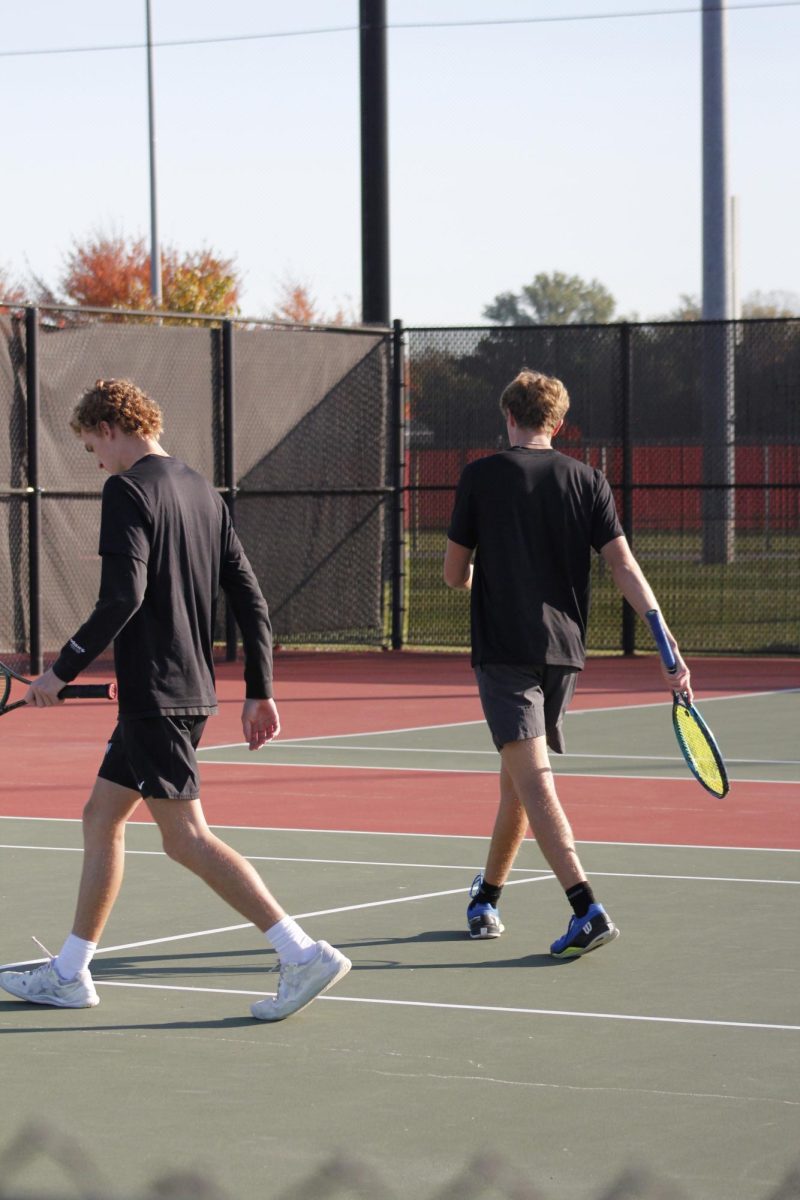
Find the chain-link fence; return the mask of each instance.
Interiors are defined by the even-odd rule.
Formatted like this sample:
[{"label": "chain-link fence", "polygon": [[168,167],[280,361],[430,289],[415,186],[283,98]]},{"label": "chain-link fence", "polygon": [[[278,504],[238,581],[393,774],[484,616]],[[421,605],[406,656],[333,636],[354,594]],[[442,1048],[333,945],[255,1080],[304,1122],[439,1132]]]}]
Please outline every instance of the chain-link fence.
[{"label": "chain-link fence", "polygon": [[[503,388],[524,365],[560,377],[570,392],[571,408],[556,447],[606,472],[629,538],[684,649],[694,652],[800,653],[800,320],[712,323],[408,330],[407,545],[407,642],[414,645],[465,646],[469,636],[466,596],[441,587],[441,564],[453,489],[466,462],[505,446],[505,426],[497,404]],[[625,606],[598,558],[593,565],[593,605],[588,637],[590,652],[651,649],[647,631]]]},{"label": "chain-link fence", "polygon": [[[389,438],[390,336],[384,331],[329,330],[189,321],[122,320],[78,310],[32,310],[0,317],[0,418],[9,435],[0,443],[0,652],[14,664],[33,668],[54,654],[94,605],[99,581],[98,534],[102,477],[67,427],[79,395],[99,377],[131,377],[162,405],[165,415],[164,447],[203,473],[224,494],[270,605],[276,641],[383,644],[386,636],[391,502]],[[230,630],[221,619],[217,635],[230,651]]]},{"label": "chain-link fence", "polygon": [[[223,492],[269,602],[279,643],[465,647],[469,638],[468,598],[443,586],[441,564],[454,487],[465,463],[506,444],[498,400],[505,385],[525,365],[563,378],[571,395],[571,410],[556,446],[607,473],[626,531],[682,646],[689,652],[800,653],[800,320],[461,329],[327,330],[265,324],[102,314],[72,309],[29,310],[0,316],[0,419],[9,432],[0,445],[0,653],[24,669],[53,654],[93,606],[100,572],[96,551],[102,479],[67,431],[67,420],[78,395],[98,377],[130,376],[164,405],[166,447],[206,475]],[[594,560],[589,652],[629,652],[651,648],[647,631],[633,620],[598,558]],[[219,644],[232,654],[234,630],[220,621]]]}]

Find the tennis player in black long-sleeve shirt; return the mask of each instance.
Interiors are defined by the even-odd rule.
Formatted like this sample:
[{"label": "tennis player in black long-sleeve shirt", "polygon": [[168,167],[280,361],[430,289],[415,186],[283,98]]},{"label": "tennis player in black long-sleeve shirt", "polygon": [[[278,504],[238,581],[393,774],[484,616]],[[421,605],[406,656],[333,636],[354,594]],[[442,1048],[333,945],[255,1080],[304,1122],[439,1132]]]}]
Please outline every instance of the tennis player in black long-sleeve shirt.
[{"label": "tennis player in black long-sleeve shirt", "polygon": [[58,694],[113,641],[120,712],[83,817],[84,859],[74,924],[59,954],[32,971],[8,971],[0,975],[0,986],[22,1000],[60,1007],[91,1007],[100,1002],[88,968],[123,881],[125,824],[143,799],[160,829],[166,853],[198,876],[265,935],[279,957],[280,973],[277,994],[252,1004],[251,1011],[258,1020],[278,1021],[301,1009],[347,973],[351,962],[325,941],[313,941],[279,905],[250,863],[211,832],[202,811],[196,750],[208,717],[217,712],[212,653],[217,600],[221,588],[232,606],[244,643],[246,697],[242,711],[243,736],[253,751],[279,734],[279,717],[272,690],[272,637],[267,605],[219,494],[198,474],[161,447],[162,415],[159,406],[128,380],[106,380],[87,391],[74,411],[71,427],[109,476],[103,489],[100,540],[102,567],[99,599],[90,617],[69,640],[50,669],[31,684],[25,700],[40,709],[59,703]]}]

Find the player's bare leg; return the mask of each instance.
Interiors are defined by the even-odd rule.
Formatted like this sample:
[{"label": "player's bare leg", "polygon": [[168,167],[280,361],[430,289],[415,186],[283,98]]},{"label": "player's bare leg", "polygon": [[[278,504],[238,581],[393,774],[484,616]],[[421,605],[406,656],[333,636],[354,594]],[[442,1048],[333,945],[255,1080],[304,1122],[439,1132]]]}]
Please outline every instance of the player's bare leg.
[{"label": "player's bare leg", "polygon": [[577,853],[572,830],[559,801],[555,786],[545,736],[504,744],[501,754],[517,793],[524,805],[535,837],[545,859],[563,888],[573,909],[573,914],[566,934],[551,944],[550,951],[554,957],[563,958],[577,957],[615,940],[619,932],[602,906],[596,902]]},{"label": "player's bare leg", "polygon": [[521,741],[506,743],[501,752],[503,764],[526,811],[535,838],[543,855],[562,887],[566,890],[585,880],[586,877],[577,854],[572,830],[558,798],[554,782],[545,735]]},{"label": "player's bare leg", "polygon": [[147,798],[146,803],[159,827],[167,855],[196,874],[237,912],[263,932],[282,920],[287,915],[271,894],[256,870],[245,858],[215,835],[208,826],[199,800],[172,800]]},{"label": "player's bare leg", "polygon": [[349,959],[325,941],[314,941],[284,912],[251,864],[241,855],[218,838],[208,827],[199,799],[181,801],[148,799],[147,804],[160,829],[166,853],[205,881],[223,900],[265,934],[278,955],[280,966],[280,976],[277,994],[251,1004],[252,1016],[261,1021],[279,1021],[303,1008],[346,975],[351,966]]},{"label": "player's bare leg", "polygon": [[88,968],[121,886],[124,870],[124,833],[126,823],[140,801],[139,793],[98,777],[83,813],[84,852],[80,884],[73,927],[58,955],[33,970],[4,972],[0,977],[0,986],[18,998],[36,1004],[66,1008],[83,1008],[98,1005],[99,999]]},{"label": "player's bare leg", "polygon": [[142,799],[138,792],[98,777],[83,813],[83,829],[84,851],[81,877],[72,932],[75,936],[92,943],[99,941],[120,890],[124,872],[125,858],[125,825]]},{"label": "player's bare leg", "polygon": [[511,777],[505,764],[501,762],[500,779],[500,799],[484,870],[484,881],[496,886],[503,886],[506,881],[528,829],[528,816],[518,797]]}]

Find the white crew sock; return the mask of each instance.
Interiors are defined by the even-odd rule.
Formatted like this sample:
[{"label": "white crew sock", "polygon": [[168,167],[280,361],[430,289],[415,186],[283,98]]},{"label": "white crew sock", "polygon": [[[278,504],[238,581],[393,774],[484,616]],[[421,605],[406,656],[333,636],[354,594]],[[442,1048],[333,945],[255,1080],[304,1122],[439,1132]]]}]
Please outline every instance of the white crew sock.
[{"label": "white crew sock", "polygon": [[96,949],[97,944],[77,937],[71,933],[65,941],[59,953],[54,961],[55,970],[63,982],[69,982],[75,979],[80,973],[88,968]]},{"label": "white crew sock", "polygon": [[291,917],[287,916],[267,930],[264,935],[273,947],[282,963],[305,964],[313,957],[316,950],[316,944]]}]

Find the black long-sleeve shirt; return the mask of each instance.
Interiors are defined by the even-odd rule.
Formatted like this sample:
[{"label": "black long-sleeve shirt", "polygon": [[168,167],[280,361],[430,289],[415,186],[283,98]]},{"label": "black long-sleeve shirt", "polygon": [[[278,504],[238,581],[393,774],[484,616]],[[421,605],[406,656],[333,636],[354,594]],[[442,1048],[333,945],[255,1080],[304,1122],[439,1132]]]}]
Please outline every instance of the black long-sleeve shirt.
[{"label": "black long-sleeve shirt", "polygon": [[103,491],[100,542],[102,569],[98,603],[88,619],[65,645],[52,669],[66,683],[73,679],[113,640],[121,716],[208,715],[216,711],[213,658],[213,639],[219,590],[225,591],[242,634],[245,653],[245,680],[247,698],[269,698],[272,694],[272,636],[267,604],[220,497],[200,475],[175,458],[153,454],[143,457],[126,472],[108,477]]}]

